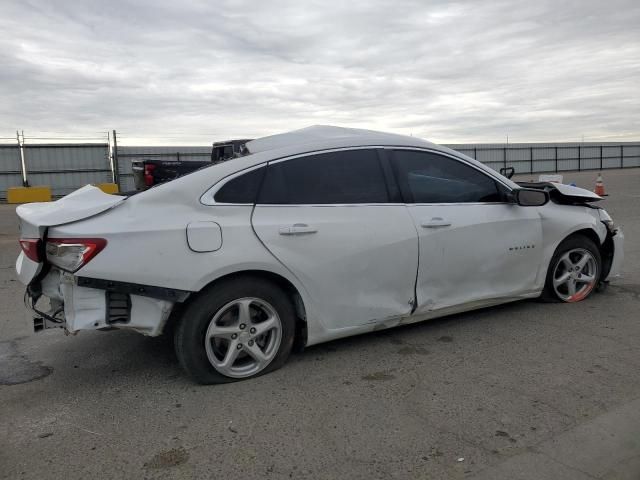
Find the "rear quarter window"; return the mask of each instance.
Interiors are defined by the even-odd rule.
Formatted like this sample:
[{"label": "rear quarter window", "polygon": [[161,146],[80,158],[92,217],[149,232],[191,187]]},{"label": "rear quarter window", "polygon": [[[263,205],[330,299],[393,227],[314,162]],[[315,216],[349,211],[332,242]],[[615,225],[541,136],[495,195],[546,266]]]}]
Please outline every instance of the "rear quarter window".
[{"label": "rear quarter window", "polygon": [[262,167],[240,175],[226,182],[214,195],[214,199],[216,203],[247,204],[254,204],[256,200],[261,183],[265,173],[266,167]]}]

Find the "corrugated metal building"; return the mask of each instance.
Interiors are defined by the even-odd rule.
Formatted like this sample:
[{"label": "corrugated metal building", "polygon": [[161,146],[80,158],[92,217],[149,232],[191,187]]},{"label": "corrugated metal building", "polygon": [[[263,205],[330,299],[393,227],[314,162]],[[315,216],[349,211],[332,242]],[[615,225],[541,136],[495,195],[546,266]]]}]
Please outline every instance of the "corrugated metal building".
[{"label": "corrugated metal building", "polygon": [[44,185],[51,186],[53,196],[63,196],[87,184],[107,183],[112,181],[112,172],[108,144],[26,144],[23,148],[28,181],[31,186]]}]

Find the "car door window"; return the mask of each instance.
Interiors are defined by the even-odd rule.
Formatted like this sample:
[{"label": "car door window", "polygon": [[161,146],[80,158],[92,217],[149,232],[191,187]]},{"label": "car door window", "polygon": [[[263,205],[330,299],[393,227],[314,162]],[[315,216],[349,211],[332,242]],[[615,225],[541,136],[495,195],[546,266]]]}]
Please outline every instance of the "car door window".
[{"label": "car door window", "polygon": [[487,175],[462,162],[436,153],[406,150],[394,150],[393,155],[393,161],[395,172],[406,202],[411,203],[463,203],[486,202],[502,202],[502,195],[495,181]]},{"label": "car door window", "polygon": [[240,175],[226,182],[216,193],[214,198],[216,203],[254,204],[255,203],[259,187],[267,167],[261,167]]},{"label": "car door window", "polygon": [[258,200],[260,204],[358,204],[387,203],[389,197],[383,172],[376,149],[358,149],[316,154],[279,162],[269,165]]}]

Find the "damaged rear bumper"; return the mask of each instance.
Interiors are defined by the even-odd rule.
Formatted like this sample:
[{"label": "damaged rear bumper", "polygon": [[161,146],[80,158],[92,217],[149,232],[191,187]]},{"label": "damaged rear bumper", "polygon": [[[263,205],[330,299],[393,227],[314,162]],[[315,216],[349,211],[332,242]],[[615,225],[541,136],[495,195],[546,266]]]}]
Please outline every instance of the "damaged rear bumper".
[{"label": "damaged rear bumper", "polygon": [[[175,303],[186,299],[188,292],[125,283],[82,278],[53,268],[37,285],[31,285],[27,290],[27,296],[31,298],[33,305],[42,297],[49,299],[49,311],[34,310],[38,316],[34,321],[35,330],[54,327],[61,327],[71,334],[81,330],[99,330],[115,328],[128,329],[150,336],[157,336],[161,334]],[[163,298],[155,298],[153,294]]]}]

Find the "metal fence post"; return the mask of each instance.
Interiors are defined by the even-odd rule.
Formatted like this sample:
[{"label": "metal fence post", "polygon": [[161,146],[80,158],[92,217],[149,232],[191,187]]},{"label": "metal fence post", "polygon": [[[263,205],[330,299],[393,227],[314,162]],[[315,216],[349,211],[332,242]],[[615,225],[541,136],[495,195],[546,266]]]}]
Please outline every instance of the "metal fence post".
[{"label": "metal fence post", "polygon": [[113,150],[112,154],[113,170],[113,177],[114,181],[118,186],[119,190],[123,187],[120,183],[119,162],[118,158],[117,135],[115,128],[113,131]]},{"label": "metal fence post", "polygon": [[620,145],[620,168],[624,168],[624,145]]},{"label": "metal fence post", "polygon": [[578,145],[578,171],[581,171],[581,145]]},{"label": "metal fence post", "polygon": [[22,178],[23,187],[28,187],[29,183],[27,177],[27,172],[24,151],[24,135],[22,132],[22,144],[20,140],[20,135],[18,131],[16,131],[16,135],[21,164],[21,168]]},{"label": "metal fence post", "polygon": [[602,170],[603,166],[603,147],[604,146],[600,145],[600,170]]},{"label": "metal fence post", "polygon": [[503,149],[503,166],[506,170],[507,164],[507,149],[505,146]]},{"label": "metal fence post", "polygon": [[556,145],[555,150],[555,173],[559,172],[558,171],[558,148]]},{"label": "metal fence post", "polygon": [[531,147],[529,148],[530,152],[530,173],[533,173],[533,147]]},{"label": "metal fence post", "polygon": [[474,150],[474,159],[477,160],[477,147],[474,147],[473,152]]}]

